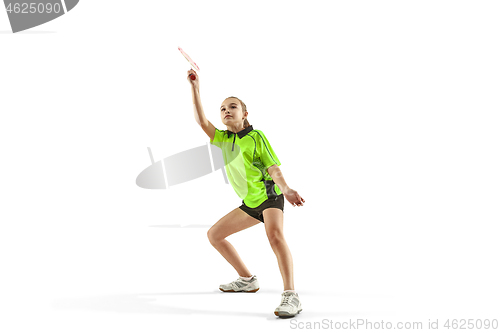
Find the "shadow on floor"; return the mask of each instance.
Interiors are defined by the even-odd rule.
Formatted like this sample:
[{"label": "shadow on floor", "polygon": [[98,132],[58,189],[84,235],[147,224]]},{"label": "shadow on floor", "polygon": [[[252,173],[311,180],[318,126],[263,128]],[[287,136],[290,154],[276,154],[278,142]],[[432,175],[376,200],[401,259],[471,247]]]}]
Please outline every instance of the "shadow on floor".
[{"label": "shadow on floor", "polygon": [[[22,31],[15,33],[16,35],[19,34],[40,34],[53,33],[57,33],[54,31]],[[0,31],[0,34],[14,34],[12,31]]]},{"label": "shadow on floor", "polygon": [[[199,295],[211,295],[214,297],[231,297],[231,295],[241,295],[241,293],[224,293],[217,290],[212,291],[188,292],[145,293],[143,294],[120,294],[96,296],[83,298],[72,298],[56,299],[51,302],[52,307],[57,310],[80,310],[106,312],[131,313],[163,314],[176,315],[197,315],[230,316],[255,317],[264,318],[268,320],[287,319],[292,318],[279,318],[275,316],[273,312],[275,304],[270,305],[270,308],[263,311],[238,311],[210,309],[196,309],[196,304],[191,308],[178,306],[159,304],[154,304],[159,297],[166,296]],[[294,318],[301,319],[315,317],[320,317],[327,318],[367,315],[370,313],[352,312],[348,312],[308,311],[307,308]],[[278,303],[281,291],[276,290],[258,291],[258,293],[272,294],[276,294]],[[234,308],[231,304],[227,308]]]}]

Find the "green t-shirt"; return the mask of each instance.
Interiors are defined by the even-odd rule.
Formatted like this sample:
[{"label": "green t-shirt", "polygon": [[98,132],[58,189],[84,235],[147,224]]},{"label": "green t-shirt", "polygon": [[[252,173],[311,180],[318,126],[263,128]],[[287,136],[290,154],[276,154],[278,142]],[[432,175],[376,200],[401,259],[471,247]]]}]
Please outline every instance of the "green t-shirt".
[{"label": "green t-shirt", "polygon": [[253,130],[253,126],[249,126],[236,134],[228,130],[220,130],[216,128],[214,138],[210,143],[221,148],[228,177],[233,188],[238,195],[248,207],[253,208],[258,206],[268,199],[274,198],[282,193],[279,188],[274,182],[266,169],[275,164],[279,166],[281,164],[264,134],[261,130]]}]

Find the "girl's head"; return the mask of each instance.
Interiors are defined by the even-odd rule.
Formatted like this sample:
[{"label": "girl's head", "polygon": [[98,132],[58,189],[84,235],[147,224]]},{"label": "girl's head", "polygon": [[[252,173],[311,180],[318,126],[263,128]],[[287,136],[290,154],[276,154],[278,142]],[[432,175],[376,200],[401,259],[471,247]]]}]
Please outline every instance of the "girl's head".
[{"label": "girl's head", "polygon": [[222,102],[220,116],[221,114],[221,119],[224,125],[234,128],[246,128],[251,125],[248,122],[247,117],[248,113],[245,105],[239,98],[231,96],[227,98]]}]

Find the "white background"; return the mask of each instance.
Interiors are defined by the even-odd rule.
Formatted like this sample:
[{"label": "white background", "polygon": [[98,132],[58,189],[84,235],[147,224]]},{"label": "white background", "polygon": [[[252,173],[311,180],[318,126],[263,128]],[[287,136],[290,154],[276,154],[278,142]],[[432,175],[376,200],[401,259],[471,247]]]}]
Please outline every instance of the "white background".
[{"label": "white background", "polygon": [[[218,110],[223,99],[235,95],[247,103],[249,123],[265,133],[280,160],[285,180],[307,200],[302,208],[285,203],[285,235],[294,259],[295,286],[304,306],[296,322],[329,320],[422,321],[426,329],[429,320],[499,318],[498,240],[500,171],[499,143],[500,5],[495,1],[210,1],[84,1],[58,20],[12,35],[6,12],[0,10],[1,274],[1,326],[11,326],[6,332],[154,332],[187,331],[214,328],[220,331],[292,330],[292,321],[274,317],[283,287],[279,269],[262,224],[228,237],[252,272],[259,277],[261,290],[255,294],[222,294],[217,286],[234,280],[238,274],[207,241],[207,228],[242,203],[230,186],[224,183],[221,171],[165,190],[146,190],[135,185],[136,176],[151,163],[147,147],[151,147],[155,160],[208,143],[208,138],[194,120],[187,63],[176,48],[180,46],[200,65],[201,97],[206,116],[217,128],[224,129]],[[192,223],[206,227],[185,228]]]}]

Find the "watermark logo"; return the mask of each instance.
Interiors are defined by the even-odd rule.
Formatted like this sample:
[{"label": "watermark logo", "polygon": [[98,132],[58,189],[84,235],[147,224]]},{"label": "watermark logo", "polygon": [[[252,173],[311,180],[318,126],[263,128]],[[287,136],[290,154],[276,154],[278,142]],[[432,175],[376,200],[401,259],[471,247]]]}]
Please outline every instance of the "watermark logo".
[{"label": "watermark logo", "polygon": [[151,149],[148,147],[150,158],[152,164],[142,171],[136,178],[136,183],[139,187],[147,189],[165,189],[171,186],[179,184],[207,175],[220,169],[227,185],[229,182],[223,165],[225,165],[221,149],[208,144],[178,153],[158,161],[154,160]]},{"label": "watermark logo", "polygon": [[55,19],[65,14],[74,8],[78,4],[79,0],[48,0],[42,1],[4,0],[5,6],[13,33],[19,32],[25,30],[38,26]]},{"label": "watermark logo", "polygon": [[[207,144],[178,153],[159,160],[155,162],[150,146],[148,150],[151,161],[151,165],[147,167],[137,176],[136,181],[137,186],[147,189],[166,189],[171,186],[184,183],[207,175],[220,169],[227,185],[229,182],[225,170],[225,164],[221,149],[207,143]],[[180,225],[157,225],[151,227],[174,228],[205,228],[212,226],[208,224],[200,224]]]}]

